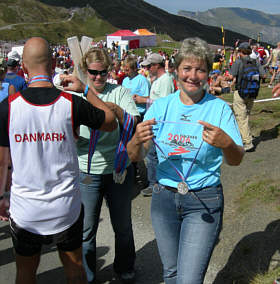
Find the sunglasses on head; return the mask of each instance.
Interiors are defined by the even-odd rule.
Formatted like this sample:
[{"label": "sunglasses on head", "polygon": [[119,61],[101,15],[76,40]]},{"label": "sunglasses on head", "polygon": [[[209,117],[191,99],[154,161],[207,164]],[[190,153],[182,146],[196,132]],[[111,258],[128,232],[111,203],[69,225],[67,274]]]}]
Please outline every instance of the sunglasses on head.
[{"label": "sunglasses on head", "polygon": [[102,76],[106,76],[108,73],[109,72],[105,69],[100,71],[91,69],[88,69],[88,73],[90,73],[90,74],[95,76],[99,75]]}]

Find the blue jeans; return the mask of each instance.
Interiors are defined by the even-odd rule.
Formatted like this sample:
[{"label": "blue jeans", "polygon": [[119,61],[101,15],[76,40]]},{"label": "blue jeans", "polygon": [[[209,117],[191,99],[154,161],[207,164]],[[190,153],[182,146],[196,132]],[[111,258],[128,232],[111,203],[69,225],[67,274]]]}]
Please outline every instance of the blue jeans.
[{"label": "blue jeans", "polygon": [[158,162],[158,160],[156,150],[154,143],[153,142],[148,152],[146,157],[147,165],[147,177],[149,184],[150,188],[151,187],[156,183],[157,183],[156,174],[156,170]]},{"label": "blue jeans", "polygon": [[114,270],[118,273],[130,271],[134,269],[135,255],[135,248],[134,241],[131,218],[131,203],[133,192],[133,177],[134,179],[133,167],[130,165],[127,169],[127,175],[123,184],[117,184],[114,182],[112,174],[101,175],[91,174],[80,172],[80,186],[82,201],[84,208],[83,248],[83,261],[85,269],[87,275],[88,283],[93,283],[96,277],[96,235],[98,227],[100,214],[103,198],[105,198],[109,209],[111,222],[115,235],[115,249]]},{"label": "blue jeans", "polygon": [[205,188],[197,192],[190,192],[185,195],[178,194],[166,189],[163,185],[159,185],[159,187],[154,187],[152,196],[151,211],[152,224],[154,229],[160,256],[163,266],[164,280],[166,284],[202,284],[210,259],[213,250],[218,238],[221,229],[223,210],[223,195],[222,186]]}]

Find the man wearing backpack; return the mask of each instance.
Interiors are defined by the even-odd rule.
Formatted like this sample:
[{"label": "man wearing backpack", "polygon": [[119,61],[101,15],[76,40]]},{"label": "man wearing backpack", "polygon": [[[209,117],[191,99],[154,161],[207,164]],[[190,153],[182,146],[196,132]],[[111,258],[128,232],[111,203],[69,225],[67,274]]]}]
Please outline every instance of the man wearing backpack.
[{"label": "man wearing backpack", "polygon": [[235,89],[233,101],[233,108],[236,118],[241,134],[244,146],[245,152],[251,152],[255,149],[253,144],[251,132],[249,126],[249,117],[254,101],[258,94],[260,86],[260,78],[265,78],[265,72],[262,66],[255,59],[249,58],[252,51],[250,46],[248,42],[244,42],[239,45],[239,57],[234,63],[231,68],[230,72],[231,76],[235,79]]}]

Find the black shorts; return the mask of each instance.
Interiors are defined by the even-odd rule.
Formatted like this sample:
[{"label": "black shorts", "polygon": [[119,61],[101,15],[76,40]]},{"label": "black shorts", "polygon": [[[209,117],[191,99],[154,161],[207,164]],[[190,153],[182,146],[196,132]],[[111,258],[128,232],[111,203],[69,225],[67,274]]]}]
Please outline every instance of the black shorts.
[{"label": "black shorts", "polygon": [[10,217],[10,230],[11,232],[13,245],[16,253],[22,256],[32,256],[41,252],[42,245],[56,244],[58,249],[62,251],[73,251],[77,249],[82,246],[83,222],[84,212],[82,207],[80,215],[77,221],[70,227],[64,231],[56,234],[48,235],[41,235],[37,234],[27,231],[19,227]]}]

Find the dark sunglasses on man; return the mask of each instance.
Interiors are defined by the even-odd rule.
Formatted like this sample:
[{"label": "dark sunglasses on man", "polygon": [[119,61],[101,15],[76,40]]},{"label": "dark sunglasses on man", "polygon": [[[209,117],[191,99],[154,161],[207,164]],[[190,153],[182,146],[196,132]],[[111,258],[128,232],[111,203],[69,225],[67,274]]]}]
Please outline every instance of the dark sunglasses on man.
[{"label": "dark sunglasses on man", "polygon": [[103,77],[107,75],[108,73],[109,72],[105,69],[100,71],[92,69],[88,69],[88,73],[94,76],[95,76],[99,75]]}]

